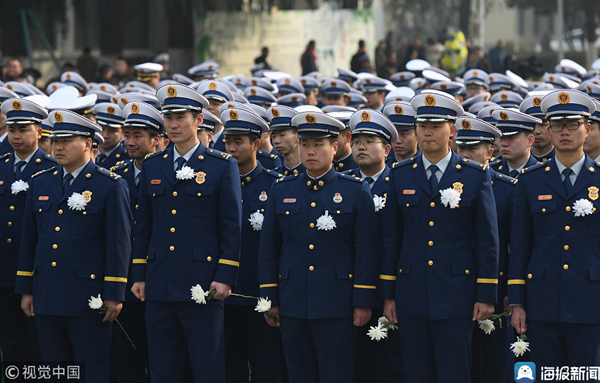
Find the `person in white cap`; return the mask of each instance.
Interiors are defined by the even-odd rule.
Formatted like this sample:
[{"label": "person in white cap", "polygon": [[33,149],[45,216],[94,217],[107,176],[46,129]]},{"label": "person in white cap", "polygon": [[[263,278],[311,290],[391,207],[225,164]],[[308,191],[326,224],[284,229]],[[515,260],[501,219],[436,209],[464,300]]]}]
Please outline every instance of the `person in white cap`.
[{"label": "person in white cap", "polygon": [[102,103],[97,105],[93,108],[97,123],[103,127],[101,134],[105,142],[100,145],[100,153],[96,161],[98,165],[109,169],[119,163],[129,158],[126,150],[122,143],[124,133],[123,128],[123,116],[121,108],[117,105],[110,103]]},{"label": "person in white cap", "polygon": [[409,103],[403,102],[395,102],[387,104],[384,108],[383,112],[394,125],[398,133],[398,139],[391,143],[393,151],[388,155],[387,164],[390,168],[393,163],[401,161],[413,157],[418,154],[418,143],[416,133],[416,125],[415,112]]},{"label": "person in white cap", "polygon": [[539,118],[543,122],[540,124],[536,124],[534,132],[534,142],[531,149],[532,156],[539,162],[546,162],[555,156],[554,147],[550,139],[550,134],[548,130],[548,121],[545,116],[541,111],[541,106],[542,96],[532,96],[524,99],[519,108],[520,111],[531,116]]},{"label": "person in white cap", "polygon": [[282,166],[276,168],[273,170],[287,176],[304,172],[305,168],[301,161],[298,134],[297,129],[291,122],[293,117],[299,113],[296,110],[285,106],[273,106],[267,110],[267,117],[269,120],[270,131],[272,132],[271,137],[272,142],[275,149],[282,158]]},{"label": "person in white cap", "polygon": [[590,132],[584,143],[584,150],[588,156],[596,162],[600,162],[600,102],[597,100],[595,100],[596,106],[596,110],[590,117]]},{"label": "person in white cap", "polygon": [[333,105],[339,105],[344,106],[348,104],[349,100],[349,95],[351,91],[351,87],[344,81],[337,79],[325,79],[320,86],[321,98],[323,102],[324,106]]},{"label": "person in white cap", "polygon": [[388,81],[381,78],[375,77],[368,77],[359,79],[364,96],[367,100],[365,106],[370,109],[376,110],[381,112],[383,109],[385,98],[388,93],[386,87],[389,83]]},{"label": "person in white cap", "polygon": [[135,71],[137,80],[142,82],[147,85],[153,89],[155,89],[160,81],[160,75],[164,68],[163,65],[155,63],[148,62],[140,64],[134,66]]}]

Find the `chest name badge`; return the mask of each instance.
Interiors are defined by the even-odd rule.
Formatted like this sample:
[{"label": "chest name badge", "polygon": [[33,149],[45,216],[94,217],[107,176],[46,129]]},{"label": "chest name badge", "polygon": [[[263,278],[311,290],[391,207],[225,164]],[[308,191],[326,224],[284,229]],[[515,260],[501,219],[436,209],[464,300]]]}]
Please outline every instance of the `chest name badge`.
[{"label": "chest name badge", "polygon": [[464,193],[463,192],[463,184],[459,182],[456,182],[452,184],[454,190],[460,194]]},{"label": "chest name badge", "polygon": [[265,191],[262,191],[259,196],[259,200],[263,202],[267,201],[268,197]]},{"label": "chest name badge", "polygon": [[40,196],[39,195],[38,200],[43,201],[45,201],[49,200],[49,196]]},{"label": "chest name badge", "polygon": [[538,200],[550,200],[554,197],[551,195],[538,195]]},{"label": "chest name badge", "polygon": [[588,188],[589,193],[588,196],[590,199],[594,201],[598,199],[599,195],[598,193],[600,189],[594,186]]},{"label": "chest name badge", "polygon": [[160,178],[159,180],[151,180],[151,184],[160,184],[161,182]]},{"label": "chest name badge", "polygon": [[403,194],[405,194],[412,195],[416,193],[416,191],[414,190],[405,190],[407,189],[403,190]]},{"label": "chest name badge", "polygon": [[205,182],[206,174],[207,173],[202,172],[198,172],[197,171],[195,180],[197,184],[203,184]]},{"label": "chest name badge", "polygon": [[286,198],[282,201],[285,203],[295,203],[296,201],[296,199],[294,198]]},{"label": "chest name badge", "polygon": [[88,203],[91,201],[92,192],[90,191],[85,191],[81,193],[85,198],[85,202]]},{"label": "chest name badge", "polygon": [[340,193],[335,193],[334,198],[333,196],[333,201],[336,203],[341,203],[343,200],[342,195],[341,197]]}]

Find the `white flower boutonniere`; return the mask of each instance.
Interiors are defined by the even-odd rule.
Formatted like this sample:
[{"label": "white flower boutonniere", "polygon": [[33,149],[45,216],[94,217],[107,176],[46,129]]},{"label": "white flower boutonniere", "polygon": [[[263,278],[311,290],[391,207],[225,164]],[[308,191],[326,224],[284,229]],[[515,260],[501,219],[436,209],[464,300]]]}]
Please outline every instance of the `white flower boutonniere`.
[{"label": "white flower boutonniere", "polygon": [[576,218],[577,217],[581,217],[595,213],[594,212],[594,207],[592,203],[592,202],[587,199],[580,199],[574,202],[573,209]]},{"label": "white flower boutonniere", "polygon": [[449,208],[454,209],[459,206],[458,205],[461,198],[459,192],[452,188],[448,188],[440,191],[441,199],[441,203],[446,207],[451,207]]},{"label": "white flower boutonniere", "polygon": [[375,209],[376,213],[385,207],[386,200],[385,197],[377,196],[379,195],[374,195],[373,198]]},{"label": "white flower boutonniere", "polygon": [[333,218],[329,215],[327,210],[326,210],[324,215],[320,216],[317,220],[317,226],[318,230],[323,230],[327,231],[332,230],[336,227],[336,223]]},{"label": "white flower boutonniere", "polygon": [[264,215],[259,211],[261,210],[257,210],[256,212],[251,214],[249,219],[248,220],[250,223],[254,231],[259,231],[261,230],[264,219]]},{"label": "white flower boutonniere", "polygon": [[195,173],[193,169],[192,168],[187,166],[183,166],[181,169],[176,171],[176,178],[179,180],[187,180],[191,179],[195,177]]},{"label": "white flower boutonniere", "polygon": [[12,194],[16,195],[17,194],[24,191],[28,190],[29,186],[30,185],[26,182],[22,180],[17,180],[11,184],[11,188]]},{"label": "white flower boutonniere", "polygon": [[67,202],[68,207],[73,210],[77,210],[80,211],[84,210],[86,205],[87,205],[86,199],[82,194],[74,192],[68,199]]}]

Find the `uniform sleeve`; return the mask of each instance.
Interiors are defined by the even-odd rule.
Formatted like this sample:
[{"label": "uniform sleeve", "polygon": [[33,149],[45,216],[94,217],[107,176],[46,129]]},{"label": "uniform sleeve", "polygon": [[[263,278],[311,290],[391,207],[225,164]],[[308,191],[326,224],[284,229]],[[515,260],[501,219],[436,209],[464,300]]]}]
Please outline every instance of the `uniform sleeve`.
[{"label": "uniform sleeve", "polygon": [[496,303],[497,299],[498,279],[499,248],[498,225],[496,205],[491,182],[491,173],[486,171],[483,179],[482,186],[478,194],[476,201],[474,220],[474,243],[475,257],[477,264],[477,279],[476,302]]},{"label": "uniform sleeve", "polygon": [[[15,293],[20,294],[32,294],[32,290],[35,254],[38,240],[37,224],[35,218],[32,207],[33,203],[33,185],[29,190],[24,211],[21,239],[15,288]],[[32,179],[32,186],[34,182]]]},{"label": "uniform sleeve", "polygon": [[517,190],[515,196],[511,237],[509,262],[508,281],[508,296],[510,305],[526,305],[525,298],[526,272],[531,253],[533,240],[533,220],[523,180],[520,180],[517,184]]},{"label": "uniform sleeve", "polygon": [[276,215],[276,184],[273,184],[269,193],[272,197],[268,199],[264,220],[262,225],[258,260],[258,270],[260,289],[260,296],[271,300],[273,306],[279,306],[278,283],[278,276],[279,260],[282,243],[282,234],[278,225]]},{"label": "uniform sleeve", "polygon": [[152,219],[153,215],[151,201],[148,192],[146,169],[147,163],[145,160],[142,165],[139,184],[140,188],[138,196],[138,207],[136,216],[136,220],[133,226],[133,245],[132,274],[133,282],[144,282],[146,278],[147,260],[148,245],[152,234]]},{"label": "uniform sleeve", "polygon": [[379,240],[380,236],[378,223],[373,200],[367,183],[363,182],[359,191],[357,201],[357,210],[354,230],[355,246],[353,307],[368,308],[376,307],[378,295],[376,289],[378,277],[379,257]]},{"label": "uniform sleeve", "polygon": [[105,219],[105,261],[103,299],[124,301],[125,295],[131,250],[131,232],[132,214],[130,210],[130,202],[128,186],[125,180],[119,179],[116,185],[111,191],[109,195]]},{"label": "uniform sleeve", "polygon": [[397,202],[394,178],[394,172],[391,172],[389,185],[384,213],[382,229],[382,255],[380,275],[379,274],[381,294],[384,299],[395,299],[395,286],[397,275],[397,268],[400,250],[403,238],[403,221],[402,214]]},{"label": "uniform sleeve", "polygon": [[242,206],[241,187],[239,179],[239,172],[236,161],[231,158],[227,162],[218,193],[218,229],[220,240],[220,255],[214,281],[231,285],[236,285],[239,268],[239,264],[241,248],[241,215]]}]

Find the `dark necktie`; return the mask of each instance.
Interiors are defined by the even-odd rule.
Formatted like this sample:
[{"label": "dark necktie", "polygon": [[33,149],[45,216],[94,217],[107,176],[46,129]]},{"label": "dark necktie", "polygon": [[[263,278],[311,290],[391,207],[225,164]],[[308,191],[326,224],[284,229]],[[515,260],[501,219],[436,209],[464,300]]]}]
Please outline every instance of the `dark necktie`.
[{"label": "dark necktie", "polygon": [[572,187],[573,186],[569,177],[573,171],[569,168],[565,168],[562,173],[565,177],[564,182],[564,184],[567,194],[570,194]]},{"label": "dark necktie", "polygon": [[429,168],[431,175],[429,179],[429,183],[431,187],[431,190],[433,194],[437,193],[438,189],[438,180],[436,174],[437,169],[438,171],[438,167],[435,165],[430,165]]},{"label": "dark necktie", "polygon": [[64,178],[63,191],[63,195],[66,194],[67,190],[68,190],[71,183],[71,179],[72,181],[74,177],[73,176],[71,173],[67,173],[65,177]]},{"label": "dark necktie", "polygon": [[518,170],[513,170],[509,172],[509,176],[513,178],[516,178],[517,177],[519,173]]},{"label": "dark necktie", "polygon": [[134,180],[135,182],[136,189],[139,193],[139,172],[138,175],[136,175]]},{"label": "dark necktie", "polygon": [[99,154],[96,160],[96,164],[99,165],[103,164],[102,163],[106,158],[107,157],[106,154],[100,153],[102,154]]},{"label": "dark necktie", "polygon": [[176,171],[181,169],[186,161],[184,157],[180,157],[176,159],[177,165]]},{"label": "dark necktie", "polygon": [[368,184],[370,188],[374,182],[373,178],[371,177],[365,177],[364,179]]},{"label": "dark necktie", "polygon": [[15,176],[15,180],[20,180],[22,175],[22,169],[26,163],[26,162],[22,160],[17,162],[16,167]]}]

